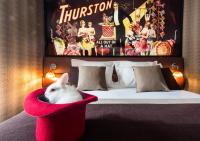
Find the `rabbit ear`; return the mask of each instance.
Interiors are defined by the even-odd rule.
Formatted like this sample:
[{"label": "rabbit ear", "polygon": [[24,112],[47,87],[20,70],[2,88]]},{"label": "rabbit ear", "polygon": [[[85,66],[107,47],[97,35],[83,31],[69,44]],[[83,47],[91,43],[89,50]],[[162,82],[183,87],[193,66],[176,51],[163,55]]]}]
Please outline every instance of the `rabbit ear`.
[{"label": "rabbit ear", "polygon": [[58,82],[63,89],[68,82],[68,78],[69,79],[68,73],[64,73],[58,80]]}]

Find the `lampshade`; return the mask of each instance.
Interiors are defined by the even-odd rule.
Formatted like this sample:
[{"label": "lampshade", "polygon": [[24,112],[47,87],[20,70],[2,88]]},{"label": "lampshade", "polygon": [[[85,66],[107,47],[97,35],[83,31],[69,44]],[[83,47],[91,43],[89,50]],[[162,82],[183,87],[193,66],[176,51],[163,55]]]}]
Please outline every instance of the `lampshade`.
[{"label": "lampshade", "polygon": [[178,71],[174,71],[173,74],[174,77],[177,83],[180,87],[183,87],[184,85],[184,77],[182,72]]},{"label": "lampshade", "polygon": [[54,81],[58,79],[57,78],[54,72],[56,69],[56,64],[51,64],[50,67],[49,71],[45,74],[45,78],[46,78],[50,79]]},{"label": "lampshade", "polygon": [[45,77],[51,79],[55,78],[55,74],[53,72],[49,72],[47,73],[46,73]]}]

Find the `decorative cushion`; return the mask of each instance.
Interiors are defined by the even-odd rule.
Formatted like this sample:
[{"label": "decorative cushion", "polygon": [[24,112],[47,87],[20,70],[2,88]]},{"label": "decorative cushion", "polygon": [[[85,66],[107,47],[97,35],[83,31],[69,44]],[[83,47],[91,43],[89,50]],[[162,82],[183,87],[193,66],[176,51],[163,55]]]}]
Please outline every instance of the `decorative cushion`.
[{"label": "decorative cushion", "polygon": [[[72,86],[73,85],[77,87],[78,82],[79,72],[78,67],[72,67],[70,68],[69,77],[69,82]],[[113,69],[112,77],[112,81],[114,81],[110,83],[114,83],[118,82],[118,78],[115,67]]]},{"label": "decorative cushion", "polygon": [[72,67],[70,68],[69,77],[69,82],[72,86],[73,85],[77,87],[78,83],[79,72],[78,67]]},{"label": "decorative cushion", "polygon": [[156,65],[157,66],[152,66],[138,67],[134,67],[134,71],[136,79],[136,91],[139,92],[156,91],[169,91],[169,89],[162,74],[160,66]]},{"label": "decorative cushion", "polygon": [[[71,63],[72,67],[87,66],[95,66],[102,67],[106,67],[105,73],[106,79],[106,81],[107,87],[112,88],[115,86],[115,82],[113,82],[113,77],[117,77],[115,76],[113,76],[113,72],[114,64],[112,61],[88,61],[76,59],[71,59]],[[75,76],[73,75],[73,77],[77,77]],[[73,74],[75,73],[73,72],[72,72]]]},{"label": "decorative cushion", "polygon": [[99,67],[87,66],[79,66],[79,76],[77,89],[82,90],[107,90],[107,88],[105,76],[105,69],[107,68],[103,67]]},{"label": "decorative cushion", "polygon": [[114,66],[115,64],[116,71],[118,78],[118,83],[115,83],[115,88],[131,88],[136,87],[136,82],[134,74],[134,71],[132,67],[137,66],[150,66],[157,65],[157,61],[149,62],[141,62],[125,61],[114,61]]}]

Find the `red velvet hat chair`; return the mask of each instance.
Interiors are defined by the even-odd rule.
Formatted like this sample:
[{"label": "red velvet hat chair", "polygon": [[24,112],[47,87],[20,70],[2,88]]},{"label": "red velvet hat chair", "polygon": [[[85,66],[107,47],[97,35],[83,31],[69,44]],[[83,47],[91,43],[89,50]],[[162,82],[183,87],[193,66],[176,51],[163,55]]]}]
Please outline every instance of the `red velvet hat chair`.
[{"label": "red velvet hat chair", "polygon": [[84,99],[80,101],[72,103],[64,104],[51,104],[43,101],[39,99],[39,96],[43,95],[45,91],[45,89],[40,89],[33,92],[26,97],[24,104],[24,108],[25,110],[29,115],[37,117],[36,128],[36,137],[37,141],[76,141],[81,138],[84,132],[85,128],[85,116],[86,104],[97,100],[97,97],[88,94],[82,93]]}]

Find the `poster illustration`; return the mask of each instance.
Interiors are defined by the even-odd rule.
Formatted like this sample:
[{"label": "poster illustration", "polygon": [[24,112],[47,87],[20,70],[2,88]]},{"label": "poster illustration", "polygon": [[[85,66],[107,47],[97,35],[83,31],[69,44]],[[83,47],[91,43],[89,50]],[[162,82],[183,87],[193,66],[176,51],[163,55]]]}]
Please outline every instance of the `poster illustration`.
[{"label": "poster illustration", "polygon": [[46,43],[46,55],[53,56],[93,56],[112,56],[110,57],[119,56],[181,56],[182,49],[181,45],[182,41],[182,12],[183,4],[182,0],[45,0],[45,11]]}]

